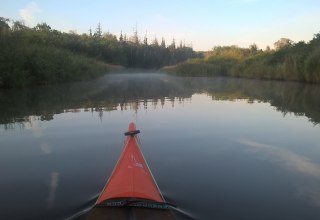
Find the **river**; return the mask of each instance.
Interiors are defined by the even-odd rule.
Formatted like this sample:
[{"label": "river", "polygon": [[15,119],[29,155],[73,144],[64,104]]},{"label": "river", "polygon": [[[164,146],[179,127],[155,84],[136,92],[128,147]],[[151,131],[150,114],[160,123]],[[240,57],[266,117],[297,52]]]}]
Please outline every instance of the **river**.
[{"label": "river", "polygon": [[88,209],[93,205],[112,171],[123,147],[124,135],[129,123],[133,121],[141,131],[140,138],[142,150],[152,172],[166,200],[177,205],[179,215],[196,219],[260,219],[320,220],[320,86],[291,82],[265,81],[229,78],[180,77],[156,73],[110,74],[93,81],[18,90],[0,90],[0,192],[1,198],[0,219],[63,219],[80,216],[74,219],[84,219]]}]

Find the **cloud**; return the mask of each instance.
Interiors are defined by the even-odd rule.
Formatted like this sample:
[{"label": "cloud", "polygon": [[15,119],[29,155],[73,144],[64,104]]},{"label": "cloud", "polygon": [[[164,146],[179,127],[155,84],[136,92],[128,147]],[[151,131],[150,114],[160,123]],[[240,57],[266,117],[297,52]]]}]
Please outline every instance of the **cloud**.
[{"label": "cloud", "polygon": [[42,11],[35,2],[29,2],[27,6],[19,11],[19,14],[22,19],[28,24],[30,25],[34,25],[36,23],[35,14],[39,13],[43,12]]}]

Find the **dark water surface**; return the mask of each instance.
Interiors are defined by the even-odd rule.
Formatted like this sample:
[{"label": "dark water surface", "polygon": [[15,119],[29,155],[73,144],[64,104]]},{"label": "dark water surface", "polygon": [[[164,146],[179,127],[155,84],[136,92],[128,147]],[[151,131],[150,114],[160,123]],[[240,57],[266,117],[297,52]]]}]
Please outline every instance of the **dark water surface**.
[{"label": "dark water surface", "polygon": [[159,74],[135,74],[110,74],[99,80],[56,86],[10,91],[0,91],[0,219],[65,219],[83,212],[85,217],[86,210],[93,205],[109,176],[122,150],[124,138],[123,134],[130,122],[134,121],[142,132],[140,136],[142,150],[165,199],[177,205],[179,210],[196,219],[243,219],[320,220],[320,85],[309,85],[289,82],[277,82],[221,78],[182,78]]}]

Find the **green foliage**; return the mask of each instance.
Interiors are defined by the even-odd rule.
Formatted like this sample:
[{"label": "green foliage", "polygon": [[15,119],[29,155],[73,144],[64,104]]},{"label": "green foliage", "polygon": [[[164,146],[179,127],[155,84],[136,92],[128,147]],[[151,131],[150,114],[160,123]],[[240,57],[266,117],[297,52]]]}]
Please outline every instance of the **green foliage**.
[{"label": "green foliage", "polygon": [[308,43],[302,42],[302,41],[294,44],[290,39],[283,38],[276,42],[277,50],[275,51],[268,50],[264,51],[258,49],[255,45],[251,45],[250,48],[240,48],[236,46],[216,47],[205,55],[205,57],[201,62],[195,63],[190,68],[190,63],[186,62],[170,68],[165,69],[183,75],[224,75],[238,77],[275,80],[284,80],[301,81],[311,83],[320,83],[320,33],[315,35],[313,39]]},{"label": "green foliage", "polygon": [[90,27],[90,35],[85,34],[79,35],[74,31],[70,31],[70,33],[65,33],[52,29],[48,24],[44,23],[39,24],[32,28],[26,27],[22,21],[13,21],[12,27],[8,26],[9,19],[0,17],[0,87],[21,87],[39,84],[48,84],[59,83],[69,81],[89,79],[100,75],[110,68],[106,63],[120,65],[129,67],[150,68],[158,68],[165,65],[171,65],[183,61],[196,55],[191,47],[181,46],[179,48],[167,46],[162,38],[161,45],[153,44],[149,45],[147,41],[140,42],[137,31],[135,31],[134,36],[129,39],[121,34],[119,41],[116,36],[110,33],[102,33],[101,23],[99,23],[93,35]]},{"label": "green foliage", "polygon": [[278,50],[292,46],[293,42],[293,41],[287,38],[281,38],[281,39],[275,42],[274,44],[275,50]]},{"label": "green foliage", "polygon": [[111,68],[107,65],[85,57],[73,54],[69,51],[52,47],[41,47],[37,45],[21,45],[17,41],[15,45],[20,47],[12,47],[8,46],[3,49],[7,52],[5,56],[1,56],[0,72],[1,86],[4,87],[23,87],[33,85],[54,84],[71,81],[83,80],[96,77],[104,73]]},{"label": "green foliage", "polygon": [[71,51],[61,48],[54,47],[54,44],[46,44],[50,39],[47,37],[43,37],[48,33],[42,33],[43,30],[39,31],[36,31],[28,29],[10,33],[0,39],[0,45],[1,49],[0,56],[0,87],[22,87],[34,85],[53,84],[71,81],[83,80],[99,76],[111,68],[108,65],[90,58],[72,53]]},{"label": "green foliage", "polygon": [[9,20],[9,19],[1,17],[0,18],[0,30],[1,32],[5,30],[10,28],[8,24]]},{"label": "green foliage", "polygon": [[223,47],[219,46],[218,47],[214,47],[214,49],[206,54],[206,58],[205,58],[207,62],[214,62],[216,58],[217,59],[223,59],[242,60],[251,56],[256,55],[263,52],[260,50],[258,50],[257,46],[254,44],[249,47],[251,48],[241,48],[237,46],[233,45],[234,46],[227,46]]},{"label": "green foliage", "polygon": [[221,76],[224,71],[221,66],[205,63],[194,63],[184,62],[186,63],[182,63],[175,66],[168,66],[163,68],[163,70],[169,73],[174,73],[179,75],[192,76],[193,76],[196,71],[198,77],[199,76]]}]

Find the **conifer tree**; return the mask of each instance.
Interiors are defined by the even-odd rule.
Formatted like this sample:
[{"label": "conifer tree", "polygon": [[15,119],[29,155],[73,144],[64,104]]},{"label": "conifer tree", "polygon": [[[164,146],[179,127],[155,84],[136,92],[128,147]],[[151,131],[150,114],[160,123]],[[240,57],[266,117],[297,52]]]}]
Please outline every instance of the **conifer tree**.
[{"label": "conifer tree", "polygon": [[102,30],[100,22],[99,22],[97,26],[96,30],[94,34],[95,37],[100,37],[98,38],[102,37]]},{"label": "conifer tree", "polygon": [[147,32],[147,30],[144,38],[144,42],[143,40],[145,46],[149,45],[148,44]]},{"label": "conifer tree", "polygon": [[90,26],[89,32],[89,36],[92,37],[92,30]]},{"label": "conifer tree", "polygon": [[161,46],[162,48],[166,48],[166,45],[165,40],[162,36]]}]

